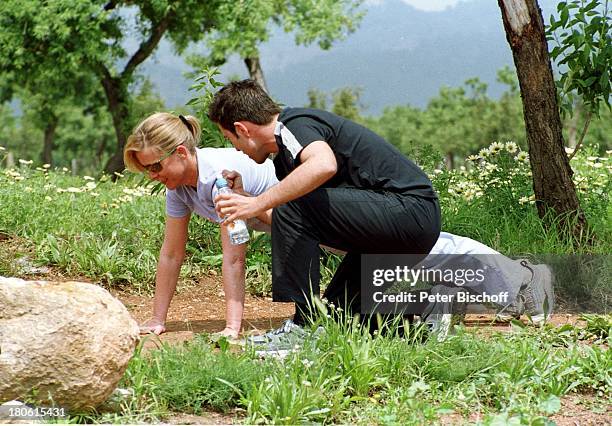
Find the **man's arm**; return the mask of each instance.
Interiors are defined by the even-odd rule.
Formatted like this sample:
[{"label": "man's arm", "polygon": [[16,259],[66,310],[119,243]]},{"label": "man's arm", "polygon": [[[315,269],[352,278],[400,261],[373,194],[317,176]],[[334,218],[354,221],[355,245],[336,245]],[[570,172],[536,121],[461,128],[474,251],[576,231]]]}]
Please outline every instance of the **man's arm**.
[{"label": "man's arm", "polygon": [[309,193],[323,184],[337,173],[337,163],[333,152],[327,143],[323,141],[314,141],[303,149],[300,154],[301,164],[283,180],[265,192],[255,197],[247,197],[237,194],[226,194],[218,195],[215,200],[217,211],[221,217],[229,215],[226,221],[228,223],[236,219],[246,219],[259,216],[268,210]]},{"label": "man's arm", "polygon": [[247,244],[235,245],[231,244],[227,227],[220,227],[223,256],[222,273],[226,304],[226,328],[220,333],[230,337],[236,338],[240,332],[244,308],[245,288],[245,261],[247,248]]},{"label": "man's arm", "polygon": [[165,332],[165,323],[169,306],[175,291],[181,266],[185,256],[185,251],[190,215],[180,218],[175,218],[167,216],[166,220],[164,240],[160,253],[156,275],[155,293],[153,305],[153,316],[147,321],[140,326],[141,333],[145,333],[152,332],[158,334]]}]

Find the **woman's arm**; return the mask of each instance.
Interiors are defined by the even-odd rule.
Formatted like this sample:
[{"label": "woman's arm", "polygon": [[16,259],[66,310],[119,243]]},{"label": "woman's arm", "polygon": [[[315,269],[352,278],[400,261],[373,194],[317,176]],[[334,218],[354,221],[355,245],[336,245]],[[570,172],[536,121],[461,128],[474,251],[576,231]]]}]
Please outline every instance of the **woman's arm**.
[{"label": "woman's arm", "polygon": [[221,225],[220,229],[223,255],[223,262],[222,266],[223,280],[223,284],[226,302],[226,328],[220,333],[227,336],[236,338],[240,332],[244,308],[245,288],[245,261],[247,248],[247,244],[234,245],[230,243],[227,227]]},{"label": "woman's arm", "polygon": [[164,239],[160,253],[156,274],[155,293],[153,305],[153,316],[147,321],[140,326],[140,333],[146,333],[152,332],[158,335],[166,331],[165,324],[168,310],[176,287],[181,266],[185,256],[185,249],[187,238],[190,215],[180,218],[166,217],[166,221]]}]

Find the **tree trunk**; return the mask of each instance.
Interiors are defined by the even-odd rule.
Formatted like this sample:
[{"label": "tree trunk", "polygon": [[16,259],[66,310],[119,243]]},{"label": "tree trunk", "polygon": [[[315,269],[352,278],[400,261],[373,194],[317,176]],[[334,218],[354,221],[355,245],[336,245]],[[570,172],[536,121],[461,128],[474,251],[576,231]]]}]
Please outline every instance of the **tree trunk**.
[{"label": "tree trunk", "polygon": [[258,56],[254,56],[252,57],[248,57],[244,58],[244,61],[249,73],[250,78],[254,80],[268,93],[268,89],[265,80],[262,68],[261,67],[260,60]]},{"label": "tree trunk", "polygon": [[446,167],[448,170],[452,170],[455,168],[454,159],[454,154],[451,152],[447,152],[445,156],[445,163]]},{"label": "tree trunk", "polygon": [[116,173],[120,173],[124,170],[125,166],[123,159],[123,149],[127,140],[127,133],[125,120],[128,116],[127,99],[127,95],[122,85],[120,78],[114,78],[107,74],[102,79],[102,84],[107,98],[109,111],[111,115],[116,136],[117,142],[117,147],[115,152],[106,165],[104,171],[114,177]]},{"label": "tree trunk", "polygon": [[59,119],[55,116],[52,116],[48,121],[44,131],[44,140],[42,156],[41,157],[43,164],[48,164],[53,165],[52,153],[54,146],[54,140],[55,134]]},{"label": "tree trunk", "polygon": [[580,207],[572,177],[572,171],[564,147],[562,128],[557,101],[557,96],[545,36],[543,21],[537,0],[498,0],[506,35],[512,51],[520,86],[533,181],[537,209],[540,217],[543,218],[551,208],[562,224],[572,225],[574,236],[580,241],[587,230],[586,218]]}]

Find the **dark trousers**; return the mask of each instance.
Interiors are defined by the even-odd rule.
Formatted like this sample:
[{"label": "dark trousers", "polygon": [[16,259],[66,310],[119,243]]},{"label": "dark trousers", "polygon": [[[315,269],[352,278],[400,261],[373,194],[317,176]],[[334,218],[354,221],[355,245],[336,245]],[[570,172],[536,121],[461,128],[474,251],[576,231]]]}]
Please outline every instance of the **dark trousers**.
[{"label": "dark trousers", "polygon": [[[347,252],[323,296],[338,306],[345,306],[355,313],[360,312],[361,273],[361,254],[382,254],[403,253],[427,255],[438,239],[441,223],[438,201],[409,195],[353,188],[320,188],[300,198],[275,208],[272,215],[272,289],[274,301],[308,304],[312,295],[319,296],[320,269],[319,262],[321,244]],[[419,259],[415,256],[415,264]]]}]

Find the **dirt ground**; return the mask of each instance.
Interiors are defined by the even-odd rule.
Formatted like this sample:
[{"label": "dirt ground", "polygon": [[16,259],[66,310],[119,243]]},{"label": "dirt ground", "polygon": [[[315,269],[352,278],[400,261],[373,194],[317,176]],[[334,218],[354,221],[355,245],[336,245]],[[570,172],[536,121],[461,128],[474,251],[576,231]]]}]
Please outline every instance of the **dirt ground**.
[{"label": "dirt ground", "polygon": [[[211,275],[202,277],[199,282],[188,287],[179,288],[173,299],[169,310],[166,325],[168,331],[160,336],[160,340],[165,342],[176,343],[192,339],[195,334],[205,332],[212,333],[224,329],[225,301],[220,277]],[[243,334],[256,334],[279,326],[283,320],[292,317],[294,310],[293,303],[274,303],[270,297],[257,297],[247,294],[245,298],[245,307],[243,323]],[[136,295],[125,291],[110,290],[112,294],[122,301],[136,321],[140,323],[145,321],[152,315],[152,304],[153,300],[151,296]],[[469,327],[490,327],[497,331],[510,330],[510,325],[506,323],[492,323],[493,316],[488,314],[472,314],[467,316],[465,323]],[[553,316],[551,323],[556,325],[571,324],[579,324],[578,315],[572,314],[558,314]],[[156,343],[152,341],[146,343],[145,348],[154,347]]]},{"label": "dirt ground", "polygon": [[[221,279],[212,275],[202,277],[196,285],[187,287],[179,288],[172,301],[166,323],[167,332],[158,338],[163,342],[176,343],[192,339],[195,334],[206,332],[210,333],[221,331],[225,325],[225,302]],[[257,297],[247,294],[245,298],[245,307],[243,319],[243,333],[248,334],[253,333],[257,334],[279,326],[284,320],[291,317],[295,311],[292,303],[273,303],[271,298]],[[152,297],[136,295],[123,291],[111,291],[127,308],[136,321],[140,323],[145,321],[152,316]],[[154,339],[149,339],[145,344],[145,349],[157,346]]]}]

